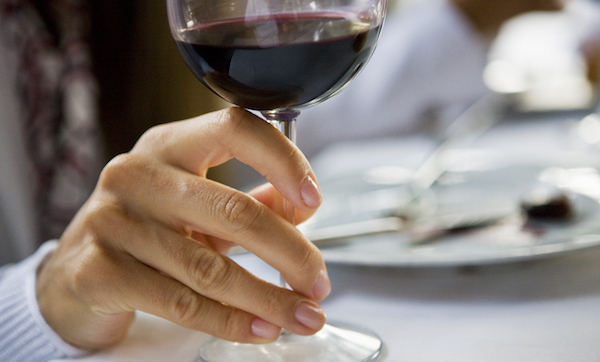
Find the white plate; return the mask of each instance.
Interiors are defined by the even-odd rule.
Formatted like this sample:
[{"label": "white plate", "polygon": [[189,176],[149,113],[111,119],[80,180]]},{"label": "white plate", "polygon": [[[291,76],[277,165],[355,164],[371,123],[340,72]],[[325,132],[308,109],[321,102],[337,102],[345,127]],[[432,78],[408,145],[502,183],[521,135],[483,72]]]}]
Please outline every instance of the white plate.
[{"label": "white plate", "polygon": [[[335,263],[380,266],[416,267],[477,265],[508,262],[545,257],[579,249],[600,245],[600,163],[594,157],[580,154],[565,153],[528,156],[482,150],[454,154],[447,173],[425,198],[424,205],[435,205],[424,214],[438,215],[450,210],[473,212],[487,211],[491,208],[503,210],[513,214],[501,223],[460,233],[450,234],[420,245],[411,244],[403,233],[393,232],[372,236],[351,238],[321,249],[327,263]],[[403,186],[407,178],[407,170],[399,165],[361,171],[320,181],[324,196],[323,206],[310,221],[300,228],[306,232],[337,225],[363,221],[385,216],[408,196]],[[523,220],[519,211],[520,200],[540,181],[549,182],[567,190],[572,199],[576,213],[575,218],[568,222],[543,225],[543,232],[535,233],[523,227]]]}]

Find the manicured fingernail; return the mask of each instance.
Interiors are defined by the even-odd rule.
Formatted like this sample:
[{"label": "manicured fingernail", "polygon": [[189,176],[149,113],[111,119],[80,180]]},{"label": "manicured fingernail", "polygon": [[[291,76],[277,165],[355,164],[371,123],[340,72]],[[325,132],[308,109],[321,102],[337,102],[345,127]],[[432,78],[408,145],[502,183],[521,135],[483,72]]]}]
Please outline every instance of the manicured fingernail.
[{"label": "manicured fingernail", "polygon": [[322,196],[319,188],[313,179],[309,174],[303,181],[300,187],[300,191],[302,199],[305,205],[310,208],[316,208],[321,204],[322,200]]},{"label": "manicured fingernail", "polygon": [[296,307],[295,314],[295,318],[298,322],[307,327],[313,330],[320,330],[325,323],[326,318],[323,310],[319,307],[315,305],[310,304],[306,302],[302,302]]},{"label": "manicured fingernail", "polygon": [[315,299],[320,300],[325,299],[329,295],[331,291],[331,283],[326,271],[322,269],[313,287],[313,294]]},{"label": "manicured fingernail", "polygon": [[281,328],[274,325],[258,317],[253,320],[251,327],[251,330],[253,334],[259,337],[269,340],[275,340],[280,336],[281,332]]}]

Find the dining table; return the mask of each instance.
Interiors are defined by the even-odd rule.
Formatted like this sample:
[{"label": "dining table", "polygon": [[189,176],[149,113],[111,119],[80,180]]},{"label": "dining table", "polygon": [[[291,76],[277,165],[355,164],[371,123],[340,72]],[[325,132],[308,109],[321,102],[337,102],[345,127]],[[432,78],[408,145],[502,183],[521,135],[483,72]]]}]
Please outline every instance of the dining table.
[{"label": "dining table", "polygon": [[[600,226],[600,197],[582,191],[580,197],[585,199],[585,229],[563,234],[547,242],[527,241],[526,245],[511,243],[509,239],[518,231],[506,234],[506,244],[481,247],[478,237],[487,238],[479,229],[467,230],[447,240],[445,235],[417,246],[389,247],[407,240],[394,239],[401,231],[357,238],[355,247],[352,240],[322,247],[333,289],[331,295],[321,303],[328,320],[354,324],[372,331],[383,340],[382,361],[399,362],[403,361],[488,362],[522,361],[533,362],[600,361]],[[455,147],[454,154],[470,154],[469,158],[448,167],[447,174],[457,175],[461,166],[492,163],[501,164],[500,159],[515,161],[544,159],[545,165],[560,161],[562,168],[573,160],[573,169],[591,171],[600,168],[600,148],[589,135],[594,126],[582,121],[593,112],[586,110],[539,112],[510,112],[499,122],[476,139]],[[328,201],[327,186],[330,181],[340,193],[357,194],[363,191],[351,189],[357,184],[350,182],[348,188],[339,187],[340,180],[374,173],[367,170],[414,169],[436,148],[436,140],[414,137],[407,139],[387,139],[336,145],[316,158],[313,164],[323,188],[325,206]],[[210,336],[198,331],[189,330],[152,315],[138,312],[126,338],[115,347],[82,357],[77,361],[198,361],[198,349]],[[265,280],[279,283],[279,273],[251,253],[239,252],[229,256],[237,263]],[[512,176],[497,166],[495,179]],[[379,245],[387,245],[383,252],[376,250]],[[479,168],[477,172],[488,172],[489,168]]]}]

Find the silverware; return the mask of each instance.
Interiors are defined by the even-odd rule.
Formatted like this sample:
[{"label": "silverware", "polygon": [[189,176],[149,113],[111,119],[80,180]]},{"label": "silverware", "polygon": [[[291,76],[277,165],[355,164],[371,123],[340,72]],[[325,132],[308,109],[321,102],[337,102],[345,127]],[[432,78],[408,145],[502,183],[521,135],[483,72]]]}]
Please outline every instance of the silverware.
[{"label": "silverware", "polygon": [[317,245],[322,246],[339,242],[345,241],[351,238],[381,234],[391,232],[397,232],[402,230],[406,223],[406,221],[397,216],[386,217],[373,219],[351,223],[320,228],[312,230],[308,230],[303,232],[307,238]]},{"label": "silverware", "polygon": [[421,222],[413,220],[414,212],[410,208],[417,200],[435,184],[446,171],[448,166],[444,164],[444,154],[450,149],[458,147],[464,147],[470,144],[495,124],[501,117],[506,106],[504,96],[497,94],[492,94],[479,100],[472,105],[447,128],[446,136],[415,172],[411,181],[408,185],[410,192],[408,199],[389,215],[379,218],[310,230],[304,232],[308,239],[319,245],[324,245],[344,241],[353,238],[392,232],[405,232],[412,236],[413,243],[420,243],[453,230],[470,228],[487,225],[502,219],[506,214],[500,215],[494,214],[486,217],[484,213],[474,216],[456,214],[452,216],[445,216],[446,220],[439,219],[434,221]]},{"label": "silverware", "polygon": [[486,209],[469,212],[457,212],[426,218],[414,220],[407,220],[397,216],[392,216],[373,219],[342,225],[338,225],[303,231],[305,236],[319,247],[326,247],[345,242],[355,242],[359,240],[368,240],[367,238],[359,239],[364,237],[396,232],[404,232],[408,243],[416,245],[434,241],[441,237],[453,232],[470,230],[495,224],[518,214],[517,210],[508,209],[504,207]]}]

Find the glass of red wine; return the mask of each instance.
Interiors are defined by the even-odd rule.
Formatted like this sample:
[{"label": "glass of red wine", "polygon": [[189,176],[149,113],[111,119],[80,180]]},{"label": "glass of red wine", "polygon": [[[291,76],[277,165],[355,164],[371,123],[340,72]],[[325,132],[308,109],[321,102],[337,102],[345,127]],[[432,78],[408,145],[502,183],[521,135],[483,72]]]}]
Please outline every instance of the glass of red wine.
[{"label": "glass of red wine", "polygon": [[[302,109],[320,103],[338,92],[355,77],[367,62],[375,48],[385,18],[386,0],[167,0],[167,11],[172,36],[184,61],[201,82],[223,99],[240,107],[259,112],[291,140],[295,143],[295,121]],[[376,361],[381,357],[382,341],[372,333],[346,325],[328,324],[314,336],[299,336],[284,332],[276,342],[266,345],[249,345],[213,339],[200,348],[200,360],[206,361]],[[294,210],[290,203],[284,201],[284,207],[288,220],[293,223]]]}]

